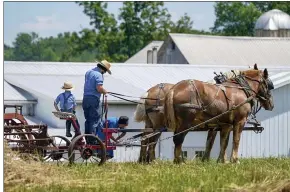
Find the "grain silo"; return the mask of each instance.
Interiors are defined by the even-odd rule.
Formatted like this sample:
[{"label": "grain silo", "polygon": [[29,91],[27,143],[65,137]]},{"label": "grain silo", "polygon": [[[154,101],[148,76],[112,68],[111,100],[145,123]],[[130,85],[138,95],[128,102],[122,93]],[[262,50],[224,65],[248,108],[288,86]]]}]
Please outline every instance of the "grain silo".
[{"label": "grain silo", "polygon": [[255,27],[255,36],[262,37],[290,37],[290,16],[286,13],[277,9],[273,9],[261,15],[256,22]]}]

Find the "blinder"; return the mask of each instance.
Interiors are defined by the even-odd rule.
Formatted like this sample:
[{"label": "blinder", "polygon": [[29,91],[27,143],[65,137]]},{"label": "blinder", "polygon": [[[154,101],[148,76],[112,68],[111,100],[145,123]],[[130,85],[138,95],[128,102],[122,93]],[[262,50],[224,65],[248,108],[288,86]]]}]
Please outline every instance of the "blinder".
[{"label": "blinder", "polygon": [[269,90],[273,90],[274,89],[274,85],[270,78],[268,78],[267,81],[268,88]]}]

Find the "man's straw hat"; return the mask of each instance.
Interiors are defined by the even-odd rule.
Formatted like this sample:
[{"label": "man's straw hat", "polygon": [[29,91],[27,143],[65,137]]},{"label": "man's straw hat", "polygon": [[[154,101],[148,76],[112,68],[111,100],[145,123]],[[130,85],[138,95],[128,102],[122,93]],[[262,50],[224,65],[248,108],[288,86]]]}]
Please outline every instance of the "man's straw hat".
[{"label": "man's straw hat", "polygon": [[62,89],[67,90],[72,90],[73,88],[73,87],[72,83],[68,82],[64,82],[64,86],[63,84]]},{"label": "man's straw hat", "polygon": [[97,66],[101,66],[106,69],[106,71],[110,74],[111,74],[110,67],[111,67],[111,63],[110,63],[106,60],[102,60],[101,62],[95,61],[98,63]]}]

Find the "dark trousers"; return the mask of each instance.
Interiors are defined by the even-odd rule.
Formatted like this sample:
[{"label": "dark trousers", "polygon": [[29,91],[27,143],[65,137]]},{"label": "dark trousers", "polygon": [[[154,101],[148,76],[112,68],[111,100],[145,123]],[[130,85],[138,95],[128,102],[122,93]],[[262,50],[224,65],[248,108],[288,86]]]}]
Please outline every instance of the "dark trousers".
[{"label": "dark trousers", "polygon": [[76,119],[75,121],[76,125],[73,124],[72,120],[66,120],[66,130],[69,134],[71,127],[71,125],[73,125],[75,133],[76,134],[80,135],[78,134],[80,134],[80,126],[78,120]]},{"label": "dark trousers", "polygon": [[[78,121],[76,118],[75,123],[76,121],[76,125],[73,124],[72,120],[66,120],[66,133],[70,133],[71,127],[71,125],[73,125],[75,133],[75,135],[77,135],[81,134],[80,130],[80,126]],[[67,112],[75,114],[75,111],[70,110],[68,111],[63,110],[65,109],[61,109],[62,112]]]},{"label": "dark trousers", "polygon": [[[101,113],[100,108],[100,98],[98,98],[94,96],[84,96],[83,100],[82,105],[84,111],[85,123],[85,134],[95,134],[97,130],[102,129]],[[87,141],[87,143],[91,144],[95,144],[95,139],[89,138]]]}]

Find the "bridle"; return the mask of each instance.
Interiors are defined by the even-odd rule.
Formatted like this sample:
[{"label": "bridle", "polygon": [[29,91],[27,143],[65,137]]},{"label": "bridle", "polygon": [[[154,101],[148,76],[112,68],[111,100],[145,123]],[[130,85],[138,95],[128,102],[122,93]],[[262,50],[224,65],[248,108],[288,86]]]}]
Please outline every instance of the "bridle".
[{"label": "bridle", "polygon": [[[248,84],[249,89],[253,92],[254,92],[257,98],[263,101],[265,101],[269,100],[271,96],[270,91],[272,89],[273,89],[272,83],[271,81],[267,79],[267,81],[260,73],[260,80],[255,79],[251,77],[244,75],[242,76],[249,80],[258,82],[259,84],[258,90],[259,91],[257,91],[253,90]],[[259,90],[261,90],[260,87],[261,86],[262,86],[262,90],[264,90],[262,92],[260,91]],[[272,84],[271,85],[271,86],[268,85]]]}]

